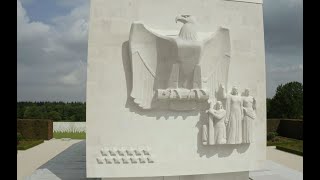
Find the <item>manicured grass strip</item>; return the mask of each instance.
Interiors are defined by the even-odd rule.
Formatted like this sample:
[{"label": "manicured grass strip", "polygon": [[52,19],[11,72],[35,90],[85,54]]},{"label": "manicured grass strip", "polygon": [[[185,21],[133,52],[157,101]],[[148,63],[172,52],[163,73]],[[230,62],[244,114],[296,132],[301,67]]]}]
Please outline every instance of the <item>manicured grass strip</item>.
[{"label": "manicured grass strip", "polygon": [[53,134],[53,138],[59,139],[64,138],[79,139],[86,139],[86,134],[85,132],[79,133],[69,133],[65,132],[65,133],[54,132]]},{"label": "manicured grass strip", "polygon": [[278,136],[273,139],[274,140],[267,141],[267,146],[275,146],[283,144],[294,143],[299,143],[304,141],[290,138],[283,137],[281,136]]},{"label": "manicured grass strip", "polygon": [[277,149],[287,152],[302,156],[303,156],[303,140],[300,140],[289,138],[278,136],[269,141],[267,141],[267,146],[276,146],[276,150]]},{"label": "manicured grass strip", "polygon": [[21,140],[19,143],[19,145],[17,147],[18,150],[25,150],[31,148],[40,144],[44,142],[44,140]]},{"label": "manicured grass strip", "polygon": [[291,148],[289,148],[284,145],[278,145],[280,146],[276,146],[276,150],[277,149],[287,152],[302,156],[303,156],[303,151],[301,151]]}]

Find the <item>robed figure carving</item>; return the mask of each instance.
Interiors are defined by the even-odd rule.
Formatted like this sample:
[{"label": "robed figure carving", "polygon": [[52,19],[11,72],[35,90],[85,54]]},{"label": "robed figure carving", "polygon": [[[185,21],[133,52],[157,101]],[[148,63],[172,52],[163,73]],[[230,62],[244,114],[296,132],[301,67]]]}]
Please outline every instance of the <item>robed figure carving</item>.
[{"label": "robed figure carving", "polygon": [[223,98],[226,99],[226,110],[227,116],[226,114],[227,132],[227,144],[241,144],[242,142],[242,129],[243,109],[242,98],[239,96],[237,87],[233,86],[232,90],[230,94],[226,94],[224,86],[221,86],[223,91]]},{"label": "robed figure carving", "polygon": [[243,111],[244,115],[242,124],[242,128],[243,136],[242,134],[243,142],[244,143],[252,143],[253,141],[253,137],[252,133],[253,129],[253,121],[256,117],[256,112],[255,114],[256,106],[256,101],[254,97],[250,96],[250,92],[248,88],[246,88],[244,94],[244,96],[242,96],[243,102]]},{"label": "robed figure carving", "polygon": [[221,101],[217,101],[214,108],[214,101],[210,99],[208,102],[210,106],[210,108],[205,112],[208,113],[208,127],[207,125],[203,125],[202,134],[202,141],[204,145],[225,144],[226,142],[226,131],[225,120],[226,112],[223,108],[222,102]]},{"label": "robed figure carving", "polygon": [[210,97],[214,97],[219,88],[219,84],[227,85],[228,74],[230,59],[230,41],[229,30],[221,27],[213,33],[209,32],[197,32],[195,17],[190,15],[178,15],[175,20],[184,24],[179,33],[175,34],[171,32],[162,30],[157,30],[149,28],[141,22],[133,22],[131,26],[129,45],[130,55],[132,62],[132,89],[130,95],[138,106],[144,109],[149,109],[154,108],[154,101],[160,100],[168,102],[179,101],[185,110],[191,110],[194,106],[187,106],[188,103],[202,102],[206,102]]}]

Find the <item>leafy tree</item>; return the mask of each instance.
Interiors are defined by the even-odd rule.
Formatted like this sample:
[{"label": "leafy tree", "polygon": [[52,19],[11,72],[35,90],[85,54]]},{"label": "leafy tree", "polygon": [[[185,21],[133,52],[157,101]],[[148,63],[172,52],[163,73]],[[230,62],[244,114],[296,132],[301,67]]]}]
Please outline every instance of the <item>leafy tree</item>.
[{"label": "leafy tree", "polygon": [[61,121],[61,117],[60,113],[59,113],[56,111],[52,111],[48,113],[47,118],[52,120],[55,121]]},{"label": "leafy tree", "polygon": [[68,103],[62,102],[17,102],[17,118],[43,119],[51,119],[55,121],[86,121],[86,104],[81,102],[66,102]]},{"label": "leafy tree", "polygon": [[271,117],[271,111],[270,113],[271,107],[271,103],[272,99],[271,98],[267,98],[266,100],[267,106],[267,116],[268,118]]},{"label": "leafy tree", "polygon": [[69,118],[71,122],[75,122],[76,120],[76,115],[73,115]]},{"label": "leafy tree", "polygon": [[302,83],[296,82],[290,82],[288,83],[282,86],[282,84],[277,87],[276,93],[274,97],[269,102],[269,106],[267,111],[270,118],[302,118],[303,116],[303,87]]},{"label": "leafy tree", "polygon": [[23,117],[23,118],[28,119],[39,119],[37,118],[42,119],[43,117],[43,113],[41,112],[41,108],[40,108],[37,106],[33,105],[33,106],[26,107]]}]

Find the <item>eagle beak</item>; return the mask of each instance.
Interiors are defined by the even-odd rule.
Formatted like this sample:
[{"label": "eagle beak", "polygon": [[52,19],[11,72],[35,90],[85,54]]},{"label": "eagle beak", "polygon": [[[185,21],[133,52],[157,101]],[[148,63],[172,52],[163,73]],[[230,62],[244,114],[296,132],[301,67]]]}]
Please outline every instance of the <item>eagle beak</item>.
[{"label": "eagle beak", "polygon": [[180,16],[177,16],[175,20],[177,24],[178,20],[179,21],[183,23],[186,23],[186,20],[184,16],[182,15],[178,15]]}]

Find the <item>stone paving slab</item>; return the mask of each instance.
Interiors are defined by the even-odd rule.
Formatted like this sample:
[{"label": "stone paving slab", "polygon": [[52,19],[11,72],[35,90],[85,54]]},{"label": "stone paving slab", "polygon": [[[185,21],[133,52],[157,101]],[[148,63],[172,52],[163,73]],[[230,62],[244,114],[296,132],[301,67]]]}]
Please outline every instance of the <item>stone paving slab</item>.
[{"label": "stone paving slab", "polygon": [[[85,160],[86,150],[85,146],[86,146],[85,140],[75,142],[59,154],[41,166],[30,176],[25,179],[28,180],[82,180],[87,179],[96,180],[101,178],[86,178],[86,165]],[[293,169],[287,167],[282,164],[270,160],[266,160],[265,163],[264,169],[257,171],[253,171],[249,173],[249,177],[253,180],[303,180],[303,173]]]},{"label": "stone paving slab", "polygon": [[293,169],[291,169],[273,161],[269,160],[267,160],[264,165],[264,169],[259,171],[255,171],[249,172],[249,177],[253,180],[303,180],[303,173]]},{"label": "stone paving slab", "polygon": [[271,160],[278,163],[290,168],[298,171],[303,172],[303,156],[301,156],[294,154],[286,152],[276,149],[276,147],[274,146],[268,146],[267,149],[267,160]]},{"label": "stone paving slab", "polygon": [[[82,140],[61,141],[63,140],[57,139],[52,139],[50,140],[31,148],[26,150],[18,150],[17,159],[17,178],[18,180],[22,180],[26,177],[32,175],[33,172],[42,165],[44,164],[62,152],[67,148],[71,146],[71,145],[81,141]],[[81,149],[78,150],[82,151]]]}]

